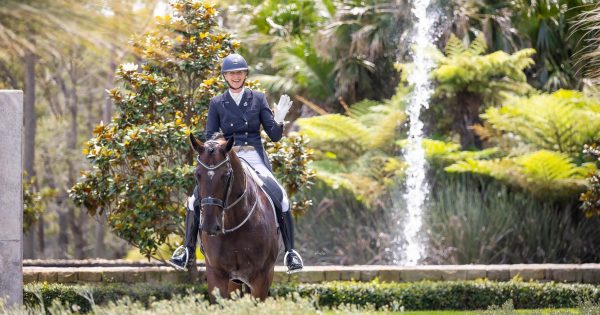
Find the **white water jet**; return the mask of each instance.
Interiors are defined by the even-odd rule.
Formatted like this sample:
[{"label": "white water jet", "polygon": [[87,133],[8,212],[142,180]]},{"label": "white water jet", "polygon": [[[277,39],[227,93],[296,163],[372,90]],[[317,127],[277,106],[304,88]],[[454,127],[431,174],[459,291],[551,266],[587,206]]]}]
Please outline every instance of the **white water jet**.
[{"label": "white water jet", "polygon": [[408,136],[408,142],[404,149],[404,156],[408,166],[406,173],[406,191],[403,196],[406,202],[407,214],[403,223],[404,229],[400,239],[397,243],[402,243],[401,252],[395,261],[402,265],[416,265],[424,255],[422,241],[419,235],[421,230],[424,204],[428,194],[428,187],[425,179],[426,167],[425,153],[422,146],[423,136],[423,123],[420,119],[421,109],[429,106],[428,102],[432,93],[432,89],[429,82],[429,74],[434,65],[427,53],[427,49],[432,46],[433,18],[427,15],[427,10],[430,0],[414,0],[412,11],[416,20],[415,27],[416,31],[413,41],[414,46],[413,59],[413,70],[407,78],[413,89],[409,103],[406,109],[410,125]]}]

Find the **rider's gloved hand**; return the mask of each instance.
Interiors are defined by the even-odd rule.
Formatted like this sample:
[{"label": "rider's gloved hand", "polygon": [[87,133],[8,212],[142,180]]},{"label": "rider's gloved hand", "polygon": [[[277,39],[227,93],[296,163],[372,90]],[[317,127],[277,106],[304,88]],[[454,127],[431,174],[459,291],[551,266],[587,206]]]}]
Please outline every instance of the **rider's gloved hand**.
[{"label": "rider's gloved hand", "polygon": [[289,110],[292,105],[292,101],[291,101],[289,96],[285,94],[280,97],[279,103],[275,105],[275,109],[274,120],[279,124],[284,122],[285,117],[287,114]]}]

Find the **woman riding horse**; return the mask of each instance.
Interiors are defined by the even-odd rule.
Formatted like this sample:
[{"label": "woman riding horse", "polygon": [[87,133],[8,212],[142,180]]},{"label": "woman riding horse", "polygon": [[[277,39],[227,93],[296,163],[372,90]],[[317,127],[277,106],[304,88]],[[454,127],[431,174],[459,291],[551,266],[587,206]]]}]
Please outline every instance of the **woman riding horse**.
[{"label": "woman riding horse", "polygon": [[[210,139],[215,133],[222,132],[226,139],[233,137],[234,141],[234,149],[238,156],[249,163],[259,174],[269,177],[279,184],[283,198],[280,208],[276,207],[276,216],[285,249],[284,261],[288,269],[288,273],[298,272],[304,267],[301,257],[294,249],[294,235],[293,222],[288,198],[284,188],[276,181],[266,153],[263,148],[260,132],[261,125],[272,141],[279,141],[283,133],[284,119],[292,103],[287,95],[283,95],[276,106],[275,114],[270,110],[264,94],[244,87],[248,72],[248,66],[244,58],[238,54],[232,54],[223,59],[221,72],[228,86],[228,91],[213,98],[210,103],[205,132],[206,139]],[[190,259],[194,258],[199,226],[200,208],[198,197],[198,186],[188,201],[188,210],[186,216],[185,243],[173,253],[169,263],[178,269],[185,269]]]}]

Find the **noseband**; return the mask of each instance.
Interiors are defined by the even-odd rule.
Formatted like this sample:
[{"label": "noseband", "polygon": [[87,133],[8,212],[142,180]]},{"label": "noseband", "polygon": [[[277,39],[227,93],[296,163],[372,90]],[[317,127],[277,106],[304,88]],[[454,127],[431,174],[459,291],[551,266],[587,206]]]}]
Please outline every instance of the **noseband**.
[{"label": "noseband", "polygon": [[225,229],[225,211],[230,209],[242,200],[246,195],[248,186],[247,179],[244,177],[244,192],[232,203],[227,205],[226,203],[229,198],[230,191],[234,181],[234,174],[228,154],[225,159],[216,165],[208,165],[201,161],[199,156],[197,156],[197,161],[199,165],[208,170],[210,178],[213,178],[210,174],[220,167],[226,164],[228,177],[227,178],[225,190],[225,200],[223,200],[209,196],[201,199],[200,204],[200,211],[202,212],[203,207],[209,205],[217,206],[222,208],[222,232],[223,234],[235,231],[243,225],[249,218],[252,214],[258,202],[258,197],[255,198],[255,202],[247,216],[239,225],[231,229]]}]

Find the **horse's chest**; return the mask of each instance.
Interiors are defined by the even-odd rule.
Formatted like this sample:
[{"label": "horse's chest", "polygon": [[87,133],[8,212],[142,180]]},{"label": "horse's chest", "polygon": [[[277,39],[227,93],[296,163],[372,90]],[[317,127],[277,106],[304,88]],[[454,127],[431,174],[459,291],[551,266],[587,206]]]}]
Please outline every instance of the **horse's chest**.
[{"label": "horse's chest", "polygon": [[206,249],[205,257],[208,263],[212,266],[221,266],[221,268],[232,271],[251,268],[264,259],[261,255],[256,255],[260,252],[256,245],[251,244],[241,247],[235,247],[225,242],[218,244],[209,244]]}]

